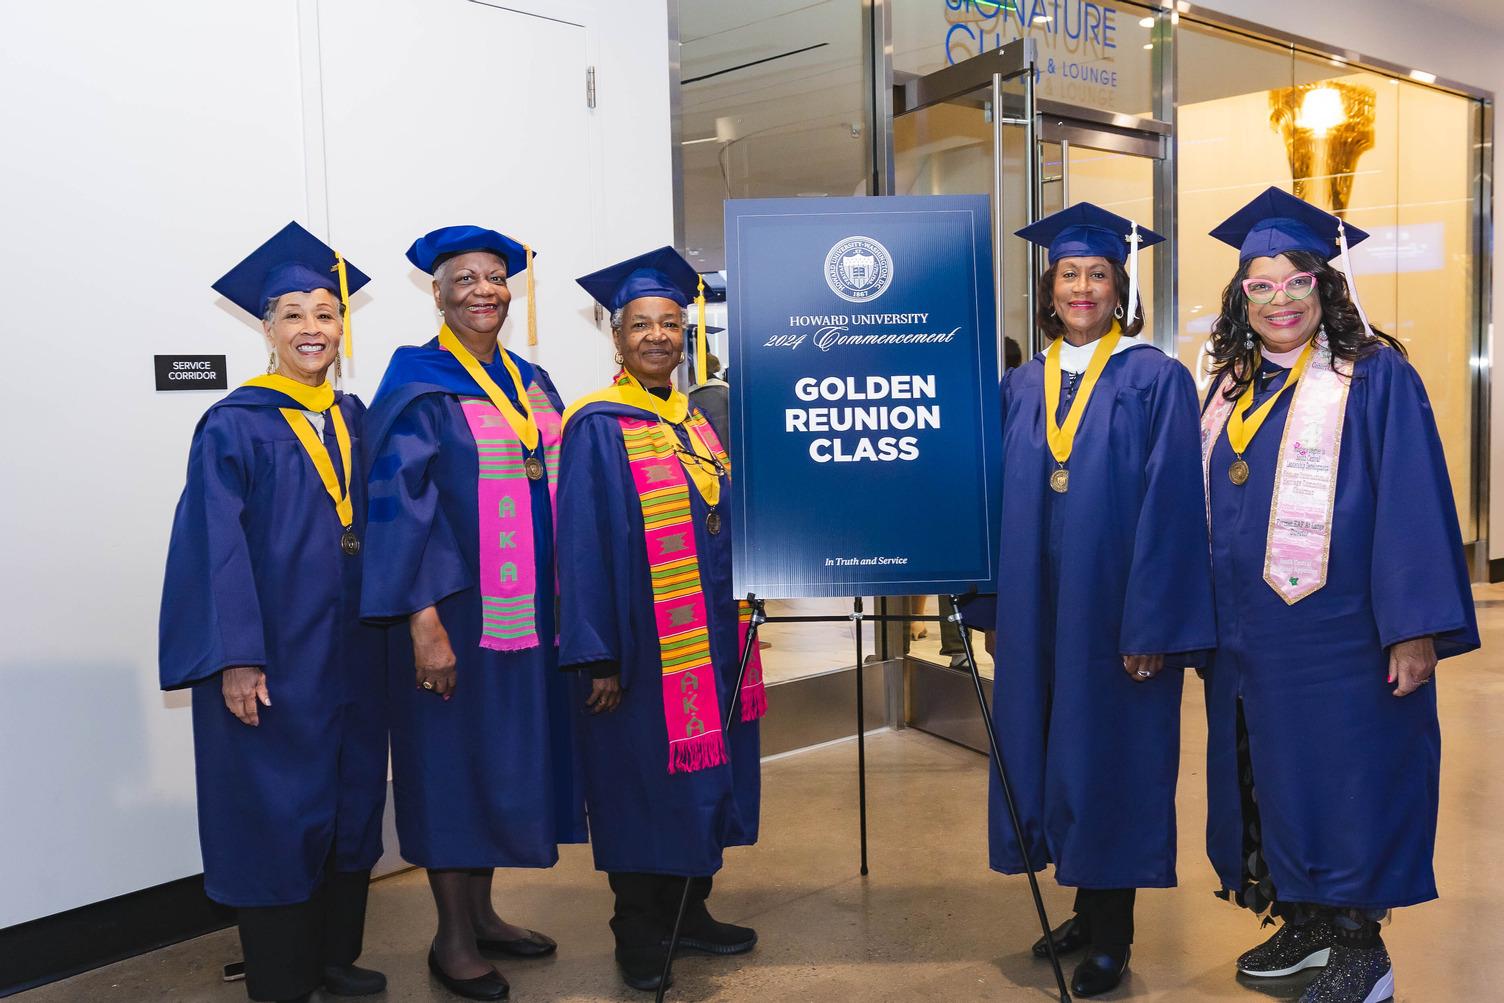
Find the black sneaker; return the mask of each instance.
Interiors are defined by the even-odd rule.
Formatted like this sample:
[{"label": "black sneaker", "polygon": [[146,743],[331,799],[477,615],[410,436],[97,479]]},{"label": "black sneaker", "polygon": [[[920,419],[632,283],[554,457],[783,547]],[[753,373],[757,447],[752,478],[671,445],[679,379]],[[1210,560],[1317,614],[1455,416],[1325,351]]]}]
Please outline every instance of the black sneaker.
[{"label": "black sneaker", "polygon": [[[687,917],[681,932],[677,948],[681,951],[689,950],[714,955],[734,955],[749,952],[756,946],[758,939],[755,929],[717,921],[706,914],[693,923]],[[665,937],[661,944],[666,948],[669,940]]]},{"label": "black sneaker", "polygon": [[1335,935],[1328,919],[1319,916],[1299,925],[1287,921],[1263,944],[1243,954],[1237,961],[1238,972],[1246,976],[1261,978],[1275,978],[1289,976],[1306,969],[1327,966]]},{"label": "black sneaker", "polygon": [[1333,945],[1327,967],[1306,989],[1299,1003],[1382,1003],[1394,996],[1394,978],[1392,965],[1386,949],[1381,942],[1377,946],[1360,948],[1346,946],[1340,943]]}]

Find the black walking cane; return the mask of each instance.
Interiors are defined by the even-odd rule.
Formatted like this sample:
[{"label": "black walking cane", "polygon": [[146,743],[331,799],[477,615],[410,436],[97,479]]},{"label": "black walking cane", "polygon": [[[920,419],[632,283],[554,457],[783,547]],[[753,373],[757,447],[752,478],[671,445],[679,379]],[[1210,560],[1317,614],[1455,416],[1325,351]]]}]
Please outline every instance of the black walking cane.
[{"label": "black walking cane", "polygon": [[1048,950],[1048,954],[1058,986],[1062,1003],[1070,1003],[1071,999],[1060,964],[1050,925],[1032,864],[991,716],[975,659],[969,631],[962,621],[958,596],[951,595],[952,611],[948,619],[956,625],[961,637],[975,692],[1000,786],[1010,817]]},{"label": "black walking cane", "polygon": [[[749,663],[751,652],[756,649],[758,628],[766,619],[763,600],[750,593],[746,600],[752,608],[747,638],[740,657],[739,669],[728,710],[723,720],[723,740],[726,744],[728,760],[730,756],[729,736],[735,720],[742,686]],[[687,907],[692,878],[686,876],[656,996],[656,1003],[663,1003],[670,978],[673,956],[679,942],[682,923]]]}]

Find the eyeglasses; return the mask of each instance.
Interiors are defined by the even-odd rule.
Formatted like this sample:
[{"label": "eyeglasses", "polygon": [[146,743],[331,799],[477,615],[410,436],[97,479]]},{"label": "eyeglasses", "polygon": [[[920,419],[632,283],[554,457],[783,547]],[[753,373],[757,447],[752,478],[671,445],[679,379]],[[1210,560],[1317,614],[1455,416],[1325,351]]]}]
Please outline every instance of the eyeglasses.
[{"label": "eyeglasses", "polygon": [[724,466],[716,457],[706,457],[691,449],[685,449],[681,446],[675,445],[675,451],[683,461],[690,463],[701,469],[712,470],[719,477],[725,475],[726,471]]},{"label": "eyeglasses", "polygon": [[1270,303],[1278,292],[1283,291],[1289,300],[1298,301],[1308,297],[1317,286],[1317,279],[1311,272],[1296,272],[1280,282],[1259,278],[1244,279],[1241,284],[1247,298],[1252,303],[1262,305]]}]

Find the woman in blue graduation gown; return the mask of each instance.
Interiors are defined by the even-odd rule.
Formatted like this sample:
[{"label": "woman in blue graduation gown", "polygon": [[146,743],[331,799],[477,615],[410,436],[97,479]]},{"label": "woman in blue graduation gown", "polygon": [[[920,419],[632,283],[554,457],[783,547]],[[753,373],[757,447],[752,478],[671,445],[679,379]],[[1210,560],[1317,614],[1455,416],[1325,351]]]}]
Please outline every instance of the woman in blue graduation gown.
[{"label": "woman in blue graduation gown", "polygon": [[[386,760],[381,636],[358,621],[366,462],[363,404],[325,381],[341,350],[343,309],[331,250],[293,222],[215,284],[215,289],[262,322],[271,350],[268,375],[251,380],[210,408],[194,432],[186,481],[172,529],[161,615],[159,655],[161,686],[191,689],[205,887],[212,899],[237,908],[249,996],[256,1000],[306,999],[320,985],[340,995],[374,993],[386,986],[384,976],[353,966],[361,951],[369,872],[380,855]],[[368,281],[352,267],[345,266],[351,291]]]},{"label": "woman in blue graduation gown", "polygon": [[396,823],[403,859],[427,869],[439,920],[427,959],[431,972],[450,990],[469,999],[505,998],[508,983],[482,955],[529,958],[553,953],[554,940],[501,920],[491,901],[495,867],[552,867],[559,843],[583,841],[583,822],[573,780],[564,687],[557,673],[552,501],[562,404],[547,373],[497,343],[512,298],[506,281],[530,266],[531,251],[498,232],[464,225],[434,231],[417,240],[407,253],[414,266],[433,275],[434,301],[444,319],[439,336],[422,346],[398,348],[381,383],[371,412],[370,545],[362,601],[363,616],[395,623],[388,678]]},{"label": "woman in blue graduation gown", "polygon": [[[1285,922],[1269,941],[1238,959],[1243,975],[1270,977],[1327,966],[1306,991],[1306,1003],[1373,1003],[1393,993],[1393,971],[1377,925],[1385,910],[1433,899],[1440,741],[1433,673],[1437,660],[1478,647],[1478,634],[1453,498],[1439,436],[1423,385],[1398,342],[1369,328],[1342,272],[1327,263],[1341,249],[1338,219],[1272,187],[1212,233],[1241,251],[1212,336],[1213,382],[1202,421],[1220,643],[1208,672],[1208,849],[1226,894],[1259,913],[1270,906]],[[1347,243],[1368,236],[1346,225]]]},{"label": "woman in blue graduation gown", "polygon": [[[612,926],[622,978],[633,988],[656,989],[671,928],[688,878],[690,893],[681,946],[716,954],[742,953],[757,942],[754,930],[714,921],[704,905],[725,847],[756,842],[760,793],[758,721],[764,705],[760,680],[752,677],[738,702],[733,728],[724,724],[739,669],[738,606],[731,589],[729,461],[707,419],[672,387],[672,373],[682,358],[685,309],[699,276],[672,248],[664,248],[581,278],[580,283],[609,311],[620,373],[613,387],[575,402],[566,416],[560,492],[561,665],[574,674],[581,760],[596,868],[606,872],[617,900]],[[663,516],[643,488],[662,482],[677,513]]]},{"label": "woman in blue graduation gown", "polygon": [[[1003,390],[1003,500],[993,717],[1034,868],[1053,862],[1057,882],[1077,888],[1076,914],[1053,933],[1058,951],[1089,950],[1071,979],[1076,995],[1095,995],[1117,986],[1130,957],[1135,889],[1175,885],[1175,790],[1179,759],[1179,714],[1183,669],[1215,644],[1200,474],[1196,464],[1196,396],[1192,377],[1183,365],[1137,337],[1143,325],[1134,284],[1123,267],[1129,247],[1162,239],[1127,220],[1082,202],[1018,232],[1048,248],[1051,264],[1039,283],[1037,324],[1052,341],[1048,350],[1006,375]],[[1021,874],[1025,864],[995,777],[990,794],[990,863],[999,872]],[[1034,953],[1048,956],[1043,937]]]}]

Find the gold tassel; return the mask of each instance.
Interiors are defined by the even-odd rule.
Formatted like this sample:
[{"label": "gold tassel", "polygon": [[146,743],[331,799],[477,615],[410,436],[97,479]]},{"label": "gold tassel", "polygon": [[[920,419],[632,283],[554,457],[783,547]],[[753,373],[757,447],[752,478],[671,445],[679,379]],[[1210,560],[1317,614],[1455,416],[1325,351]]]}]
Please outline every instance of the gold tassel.
[{"label": "gold tassel", "polygon": [[335,254],[336,260],[333,270],[337,272],[342,310],[344,355],[353,359],[353,341],[351,331],[351,312],[349,302],[349,296],[347,272],[345,262],[342,256],[336,250]]},{"label": "gold tassel", "polygon": [[527,345],[532,346],[538,345],[536,315],[535,277],[534,256],[529,245],[524,244],[525,258],[525,267],[527,275],[526,284],[528,302],[527,317]]},{"label": "gold tassel", "polygon": [[697,328],[695,354],[695,366],[694,381],[696,386],[703,384],[706,380],[707,356],[706,305],[703,276],[698,277],[698,288],[695,302],[697,310]]}]

